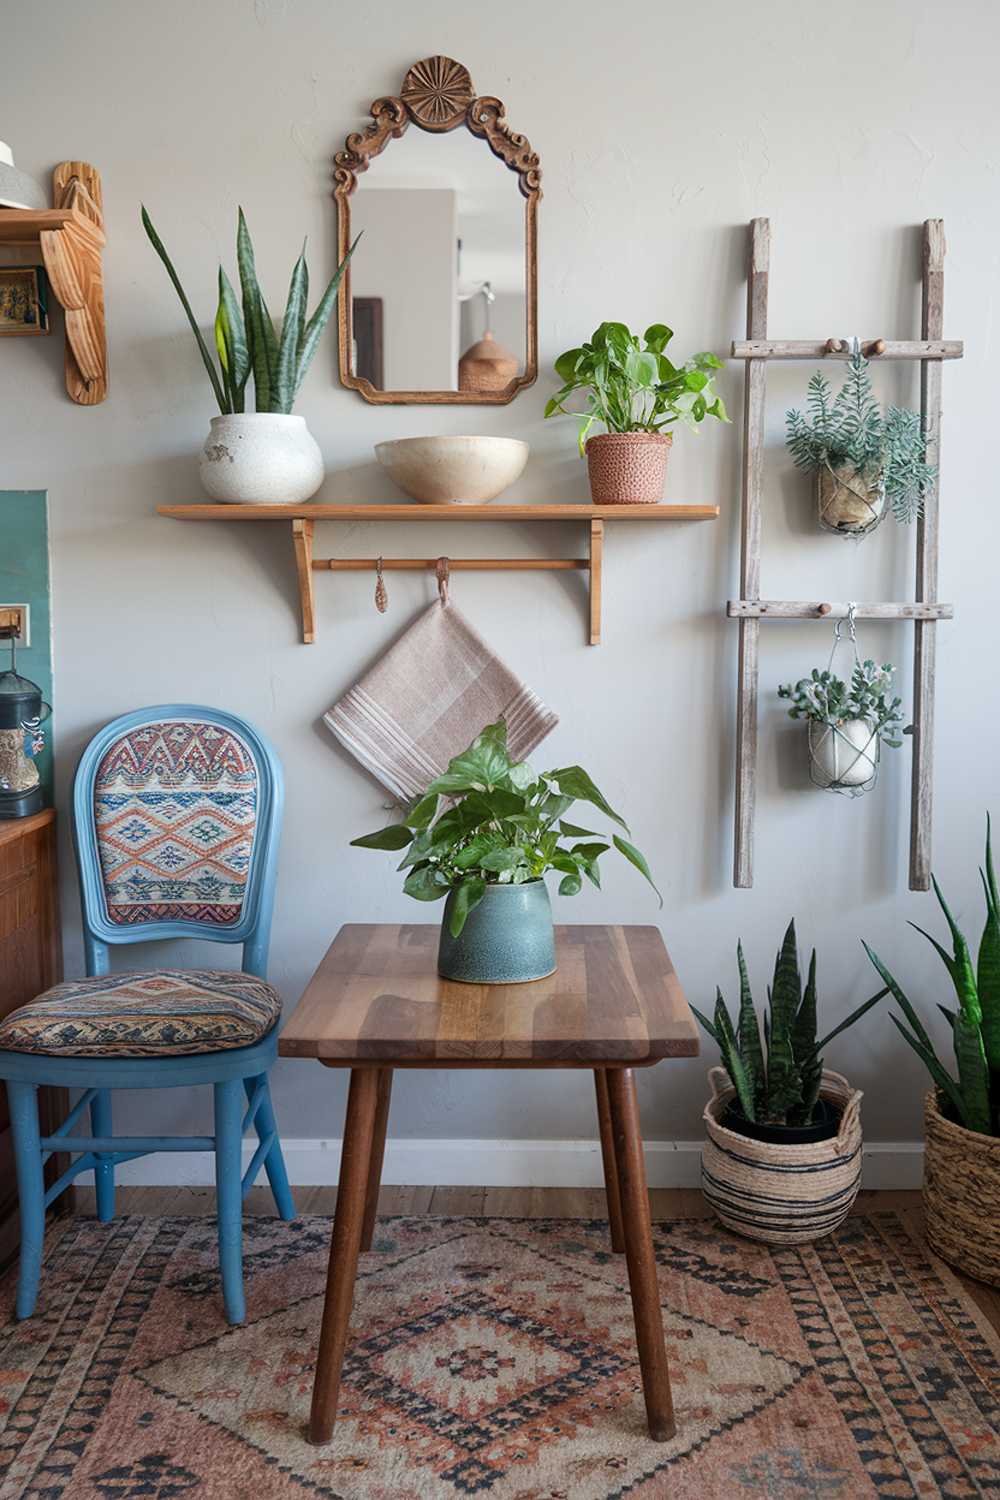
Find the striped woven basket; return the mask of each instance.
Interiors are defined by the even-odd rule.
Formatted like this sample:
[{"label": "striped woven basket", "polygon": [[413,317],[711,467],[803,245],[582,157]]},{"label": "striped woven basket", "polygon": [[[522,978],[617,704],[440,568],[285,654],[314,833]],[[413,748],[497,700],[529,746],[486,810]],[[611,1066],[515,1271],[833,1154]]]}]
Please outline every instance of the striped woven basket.
[{"label": "striped woven basket", "polygon": [[713,1095],[703,1112],[707,1136],[702,1153],[702,1191],[724,1226],[745,1237],[773,1244],[800,1244],[818,1239],[837,1229],[849,1211],[860,1188],[862,1157],[860,1106],[862,1096],[841,1075],[824,1070],[820,1095],[842,1110],[839,1133],[831,1139],[803,1144],[774,1144],[751,1139],[723,1126],[720,1122],[735,1093],[723,1068],[717,1066],[708,1072]]},{"label": "striped woven basket", "polygon": [[1000,1138],[971,1131],[947,1119],[941,1112],[935,1091],[929,1092],[925,1104],[925,1156],[923,1198],[926,1237],[932,1249],[945,1261],[969,1276],[993,1286],[1000,1286]]}]

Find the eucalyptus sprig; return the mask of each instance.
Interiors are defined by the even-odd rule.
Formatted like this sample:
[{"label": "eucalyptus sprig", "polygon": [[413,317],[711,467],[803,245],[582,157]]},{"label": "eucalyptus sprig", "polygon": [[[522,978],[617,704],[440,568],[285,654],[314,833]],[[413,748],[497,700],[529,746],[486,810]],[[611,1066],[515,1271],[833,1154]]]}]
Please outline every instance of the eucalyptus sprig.
[{"label": "eucalyptus sprig", "polygon": [[891,695],[894,667],[888,663],[878,666],[872,659],[855,663],[850,682],[846,682],[830,670],[813,669],[810,675],[793,684],[784,684],[778,687],[778,696],[791,701],[789,716],[835,727],[849,720],[863,719],[887,746],[897,748],[902,742],[898,735],[903,718],[900,697]]},{"label": "eucalyptus sprig", "polygon": [[164,266],[185,311],[222,414],[242,413],[245,409],[245,388],[253,372],[256,412],[289,414],[334,306],[340,282],[358,240],[353,243],[331,279],[311,318],[307,318],[309,278],[304,246],[293,269],[279,338],[259,287],[252,242],[242,207],[238,211],[237,262],[242,298],[242,310],[223,266],[218,269],[218,301],[213,333],[220,367],[217,369],[174,266],[144,206],[140,213],[147,236]]},{"label": "eucalyptus sprig", "polygon": [[[588,343],[564,353],[555,361],[556,372],[565,384],[546,404],[545,418],[560,414],[575,415],[580,423],[579,442],[581,456],[593,423],[600,422],[608,433],[659,432],[677,421],[693,429],[709,416],[728,423],[725,406],[714,385],[714,372],[723,367],[723,361],[709,351],[695,354],[689,362],[676,367],[664,352],[674,333],[664,323],[651,325],[641,339],[621,323],[605,322],[599,326]],[[567,411],[565,400],[577,391],[586,392],[586,409],[581,413]]]},{"label": "eucalyptus sprig", "polygon": [[656,888],[643,854],[619,832],[606,835],[564,820],[574,801],[586,801],[628,834],[628,825],[611,807],[585,770],[577,765],[536,774],[527,762],[512,762],[507,751],[507,726],[503,718],[488,726],[406,810],[402,821],[350,842],[356,847],[406,852],[397,869],[407,872],[402,889],[417,900],[436,901],[456,891],[450,919],[452,936],[460,935],[469,912],[482,900],[489,884],[518,884],[540,880],[549,869],[560,873],[559,894],[578,895],[584,878],[600,889],[599,858],[613,846]]}]

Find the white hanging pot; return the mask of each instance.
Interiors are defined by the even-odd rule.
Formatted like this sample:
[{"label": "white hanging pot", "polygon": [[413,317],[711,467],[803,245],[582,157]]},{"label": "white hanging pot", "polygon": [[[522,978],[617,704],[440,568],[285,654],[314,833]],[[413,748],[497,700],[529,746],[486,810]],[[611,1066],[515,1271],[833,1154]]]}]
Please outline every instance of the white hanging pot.
[{"label": "white hanging pot", "polygon": [[325,478],[321,450],[300,415],[269,413],[247,413],[215,416],[199,462],[202,485],[213,500],[226,503],[300,504],[314,495]]},{"label": "white hanging pot", "polygon": [[823,787],[859,787],[873,780],[877,771],[879,756],[879,733],[866,719],[848,719],[832,725],[810,720],[808,724],[809,753],[814,782]]}]

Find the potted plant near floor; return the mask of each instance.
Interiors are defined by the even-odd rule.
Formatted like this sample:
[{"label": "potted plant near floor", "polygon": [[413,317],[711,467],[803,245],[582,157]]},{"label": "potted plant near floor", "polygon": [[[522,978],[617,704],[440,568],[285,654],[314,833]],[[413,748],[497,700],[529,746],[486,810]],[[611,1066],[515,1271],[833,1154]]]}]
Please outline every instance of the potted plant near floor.
[{"label": "potted plant near floor", "polygon": [[[164,265],[187,316],[220,409],[220,415],[212,418],[200,465],[202,485],[214,500],[225,502],[300,503],[312,497],[324,479],[322,453],[302,418],[291,409],[335,304],[338,288],[354,245],[337,268],[311,317],[307,317],[308,275],[304,246],[292,273],[280,336],[276,331],[258,285],[253,247],[242,208],[238,214],[237,259],[243,309],[221,264],[218,273],[219,296],[214,328],[218,370],[169,256],[144,206],[141,218],[148,237]],[[254,380],[254,411],[246,412],[246,389],[251,372]]]},{"label": "potted plant near floor", "polygon": [[872,389],[868,361],[858,352],[852,356],[843,386],[834,400],[826,377],[817,371],[808,383],[807,414],[792,409],[786,414],[787,445],[798,468],[815,474],[819,523],[823,528],[844,536],[861,536],[876,528],[889,507],[898,522],[909,523],[920,513],[925,492],[937,471],[926,462],[926,443],[919,413],[890,405],[884,416]]},{"label": "potted plant near floor", "polygon": [[934,1087],[926,1096],[923,1200],[926,1238],[934,1251],[959,1270],[993,1286],[1000,1286],[1000,901],[993,862],[988,818],[985,865],[980,874],[985,895],[986,917],[975,966],[965,937],[951,913],[936,880],[933,888],[951,933],[952,952],[918,927],[942,958],[957,996],[957,1008],[938,1004],[951,1032],[956,1075],[942,1063],[933,1041],[901,987],[871,947],[864,944],[870,958],[903,1013],[906,1025],[894,1014],[890,1018],[929,1070]]},{"label": "potted plant near floor", "polygon": [[883,988],[817,1041],[816,953],[812,953],[805,987],[801,981],[794,921],[790,922],[777,958],[761,1035],[741,943],[737,949],[740,993],[739,1010],[735,1025],[719,989],[712,1021],[692,1006],[693,1013],[720,1048],[723,1066],[708,1073],[713,1093],[703,1113],[707,1136],[702,1155],[703,1194],[725,1226],[750,1239],[779,1244],[806,1243],[831,1233],[845,1218],[859,1190],[861,1175],[861,1095],[841,1075],[824,1069],[822,1054],[828,1043],[858,1020],[888,992]]},{"label": "potted plant near floor", "polygon": [[628,834],[626,822],[612,809],[586,772],[578,765],[536,774],[526,762],[512,762],[507,752],[507,728],[503,719],[487,727],[408,808],[402,821],[351,841],[357,847],[406,852],[398,868],[406,871],[403,891],[421,901],[445,900],[438,961],[441,976],[469,983],[511,983],[532,981],[552,973],[556,966],[552,916],[545,876],[550,870],[560,874],[559,895],[579,894],[584,878],[600,889],[599,858],[613,846],[654,885],[644,856],[618,831],[608,836],[566,821],[565,815],[575,801],[586,801]]},{"label": "potted plant near floor", "polygon": [[[681,366],[675,366],[664,352],[674,333],[665,324],[653,324],[640,339],[621,323],[605,322],[595,331],[590,341],[559,356],[554,366],[564,384],[546,405],[545,417],[568,414],[578,417],[580,454],[587,458],[592,500],[596,504],[657,503],[662,500],[667,463],[673,435],[668,429],[679,423],[695,430],[707,416],[728,423],[725,407],[714,386],[714,373],[724,364],[716,355],[703,351]],[[570,414],[564,402],[576,392],[586,393],[585,411]],[[593,424],[602,424],[605,432],[590,436]]]},{"label": "potted plant near floor", "polygon": [[848,683],[830,669],[813,669],[811,676],[778,687],[778,696],[790,701],[789,718],[807,720],[810,777],[819,788],[859,795],[876,784],[881,744],[896,748],[900,746],[901,698],[890,696],[895,668],[887,662],[878,667],[872,659],[856,661]]}]

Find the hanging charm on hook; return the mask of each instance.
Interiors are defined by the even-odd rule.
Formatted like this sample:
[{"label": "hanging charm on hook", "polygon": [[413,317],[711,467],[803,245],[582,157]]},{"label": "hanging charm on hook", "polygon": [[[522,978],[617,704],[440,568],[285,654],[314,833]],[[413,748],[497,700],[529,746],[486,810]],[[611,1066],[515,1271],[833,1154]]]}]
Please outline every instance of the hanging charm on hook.
[{"label": "hanging charm on hook", "polygon": [[447,605],[449,593],[450,567],[448,556],[438,557],[436,564],[436,573],[439,596],[442,605]]},{"label": "hanging charm on hook", "polygon": [[379,613],[384,614],[388,606],[388,594],[383,575],[383,559],[381,555],[376,560],[376,570],[377,576],[374,596],[375,606]]}]

